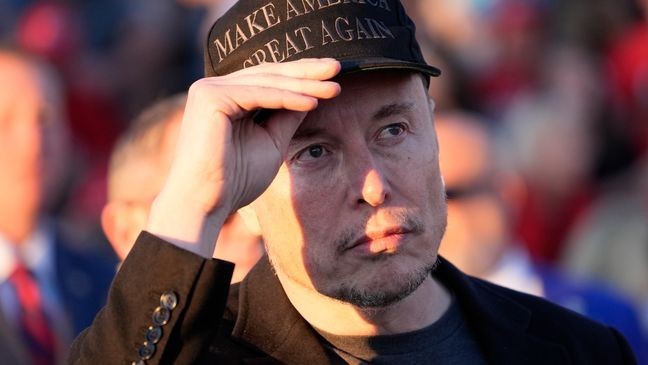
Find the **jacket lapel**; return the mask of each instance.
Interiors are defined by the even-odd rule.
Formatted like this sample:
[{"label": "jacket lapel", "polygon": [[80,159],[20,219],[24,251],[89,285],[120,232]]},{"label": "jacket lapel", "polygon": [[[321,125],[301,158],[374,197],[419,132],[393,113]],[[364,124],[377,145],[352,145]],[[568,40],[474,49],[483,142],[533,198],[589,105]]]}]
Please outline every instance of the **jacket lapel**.
[{"label": "jacket lapel", "polygon": [[239,296],[238,314],[232,336],[252,344],[265,353],[285,364],[329,364],[327,352],[320,343],[317,334],[312,328],[295,309],[288,299],[266,256],[259,262],[240,285]]},{"label": "jacket lapel", "polygon": [[474,278],[470,278],[461,272],[443,258],[439,258],[439,264],[433,274],[438,279],[453,292],[465,318],[489,363],[498,364],[568,364],[569,360],[563,347],[556,343],[548,342],[533,335],[533,318],[530,310],[507,297],[494,289],[492,284]]},{"label": "jacket lapel", "polygon": [[27,364],[30,360],[28,356],[27,350],[17,334],[10,324],[7,321],[4,314],[0,312],[0,353],[2,357],[2,361],[0,363],[5,364]]}]

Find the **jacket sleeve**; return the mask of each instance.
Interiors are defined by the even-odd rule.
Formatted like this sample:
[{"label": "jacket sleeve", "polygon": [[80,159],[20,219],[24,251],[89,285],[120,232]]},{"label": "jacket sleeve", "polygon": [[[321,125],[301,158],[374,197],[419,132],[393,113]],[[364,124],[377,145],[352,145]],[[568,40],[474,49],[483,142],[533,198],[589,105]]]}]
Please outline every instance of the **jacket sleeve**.
[{"label": "jacket sleeve", "polygon": [[106,306],[97,314],[93,323],[76,338],[71,347],[68,364],[190,364],[198,358],[221,320],[226,301],[234,265],[225,261],[204,258],[175,246],[147,232],[142,232],[116,276],[109,292]]}]

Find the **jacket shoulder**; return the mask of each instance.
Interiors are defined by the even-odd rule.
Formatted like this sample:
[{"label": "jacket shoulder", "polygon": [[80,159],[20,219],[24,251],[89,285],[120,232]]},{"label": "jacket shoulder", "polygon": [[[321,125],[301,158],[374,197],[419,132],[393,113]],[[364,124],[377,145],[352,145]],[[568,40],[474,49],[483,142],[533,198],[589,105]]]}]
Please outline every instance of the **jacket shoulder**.
[{"label": "jacket shoulder", "polygon": [[[559,344],[572,363],[632,364],[636,363],[633,353],[623,335],[616,329],[593,320],[571,310],[553,303],[543,298],[519,292],[479,279],[470,277],[469,279],[479,295],[492,303],[506,302],[508,307],[513,306],[526,313],[526,319],[524,325],[527,334],[535,341]],[[498,315],[506,317],[506,312]]]}]

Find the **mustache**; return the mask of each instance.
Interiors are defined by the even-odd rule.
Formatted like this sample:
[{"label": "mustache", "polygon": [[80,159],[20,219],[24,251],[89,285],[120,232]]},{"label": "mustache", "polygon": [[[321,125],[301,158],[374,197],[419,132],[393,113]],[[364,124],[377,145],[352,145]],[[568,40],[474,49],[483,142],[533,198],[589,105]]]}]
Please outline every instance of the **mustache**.
[{"label": "mustache", "polygon": [[[390,214],[392,224],[388,227],[384,233],[389,234],[401,234],[406,233],[417,234],[421,234],[425,232],[425,226],[422,220],[417,216],[413,214],[405,212],[395,212]],[[364,223],[349,227],[343,230],[334,241],[334,247],[337,247],[337,251],[340,253],[356,245],[360,242],[369,240],[366,230],[368,219],[366,219]]]}]

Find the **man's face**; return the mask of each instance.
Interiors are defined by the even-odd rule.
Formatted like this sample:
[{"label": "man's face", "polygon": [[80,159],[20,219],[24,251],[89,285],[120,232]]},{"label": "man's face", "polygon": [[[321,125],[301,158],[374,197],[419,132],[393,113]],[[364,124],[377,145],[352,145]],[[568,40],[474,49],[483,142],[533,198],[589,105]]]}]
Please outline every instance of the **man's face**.
[{"label": "man's face", "polygon": [[51,198],[57,191],[65,170],[65,149],[67,134],[61,108],[60,91],[48,73],[27,61],[12,55],[0,54],[0,145],[4,148],[0,160],[0,190],[4,191],[3,208],[12,215],[17,216],[34,215],[43,203],[42,199]]},{"label": "man's face", "polygon": [[329,296],[363,307],[383,306],[395,302],[412,292],[428,275],[436,260],[438,246],[446,224],[446,207],[443,187],[438,165],[438,150],[427,93],[419,76],[412,73],[365,72],[344,77],[341,81],[342,93],[336,99],[320,101],[319,107],[308,115],[291,142],[285,161],[273,183],[254,204],[270,259],[280,278]]}]

